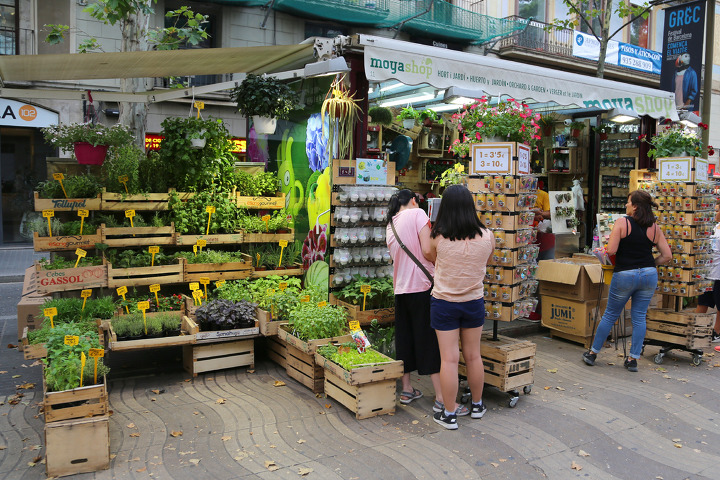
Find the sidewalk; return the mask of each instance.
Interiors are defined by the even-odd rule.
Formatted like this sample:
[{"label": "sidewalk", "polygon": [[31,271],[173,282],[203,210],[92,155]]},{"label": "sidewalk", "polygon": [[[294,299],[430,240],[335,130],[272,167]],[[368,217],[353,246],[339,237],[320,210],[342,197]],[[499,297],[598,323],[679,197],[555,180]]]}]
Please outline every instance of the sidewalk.
[{"label": "sidewalk", "polygon": [[0,246],[0,283],[21,282],[23,281],[25,270],[29,267],[33,265],[35,261],[41,258],[49,258],[49,253],[38,253],[34,252],[32,245],[9,245],[7,246]]}]

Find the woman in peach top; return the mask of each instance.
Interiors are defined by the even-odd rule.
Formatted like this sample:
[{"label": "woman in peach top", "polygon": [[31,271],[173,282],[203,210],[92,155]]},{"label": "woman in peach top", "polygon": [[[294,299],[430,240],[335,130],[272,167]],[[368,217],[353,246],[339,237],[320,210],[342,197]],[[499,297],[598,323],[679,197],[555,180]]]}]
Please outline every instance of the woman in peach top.
[{"label": "woman in peach top", "polygon": [[457,405],[455,401],[458,389],[459,339],[462,343],[463,354],[467,367],[467,376],[472,395],[471,418],[482,418],[487,409],[481,401],[484,383],[484,368],[480,353],[480,341],[485,318],[483,282],[488,261],[495,247],[495,239],[491,232],[483,226],[477,216],[472,195],[464,185],[452,185],[444,191],[437,219],[431,231],[431,240],[429,250],[423,252],[427,259],[435,262],[435,283],[431,295],[431,325],[437,334],[441,358],[440,381],[442,396],[445,401],[444,409],[434,414],[434,421],[448,429],[457,429]]}]

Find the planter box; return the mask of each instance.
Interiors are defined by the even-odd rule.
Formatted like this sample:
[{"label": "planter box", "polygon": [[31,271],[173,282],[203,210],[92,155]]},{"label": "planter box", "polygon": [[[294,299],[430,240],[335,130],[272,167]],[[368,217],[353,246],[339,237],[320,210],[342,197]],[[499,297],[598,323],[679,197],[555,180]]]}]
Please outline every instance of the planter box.
[{"label": "planter box", "polygon": [[268,197],[257,197],[237,195],[237,207],[240,207],[248,209],[281,209],[285,207],[285,193],[277,193],[276,196]]},{"label": "planter box", "polygon": [[304,274],[303,265],[298,263],[292,268],[273,269],[263,270],[253,270],[252,274],[252,278],[260,278],[269,276],[273,275],[277,275],[284,276],[282,275],[293,276],[300,276]]},{"label": "planter box", "polygon": [[[26,360],[40,359],[47,357],[46,343],[30,344],[28,340],[28,326],[24,327],[20,341],[22,347],[21,350]],[[105,345],[104,338],[104,334],[101,325],[99,324],[98,333],[99,331],[99,340],[101,345]],[[99,319],[98,322],[102,322]]]},{"label": "planter box", "polygon": [[96,288],[108,286],[108,266],[102,265],[84,267],[50,270],[42,269],[40,264],[36,263],[36,273],[37,289],[38,293],[42,295],[55,292]]},{"label": "planter box", "polygon": [[[291,229],[290,233],[244,233],[243,243],[277,243],[282,240],[286,240],[290,243],[294,242],[294,229]],[[209,239],[207,243],[210,243]]]},{"label": "planter box", "polygon": [[113,268],[112,264],[107,264],[107,273],[108,279],[107,284],[110,288],[114,288],[122,286],[139,286],[156,284],[183,283],[183,265],[178,260],[177,264],[166,265],[147,267]]},{"label": "planter box", "polygon": [[257,320],[254,327],[236,329],[213,331],[200,331],[198,324],[192,318],[185,317],[184,322],[187,321],[188,324],[195,332],[194,336],[197,341],[204,340],[218,340],[223,339],[255,336],[259,334],[259,328]]},{"label": "planter box", "polygon": [[35,211],[51,210],[60,211],[76,211],[80,209],[95,210],[101,210],[101,196],[99,195],[93,198],[54,199],[40,199],[37,190],[34,194],[34,205]]},{"label": "planter box", "polygon": [[310,354],[314,354],[318,346],[325,345],[331,343],[344,343],[353,341],[350,334],[329,338],[304,341],[294,336],[290,333],[286,323],[278,328],[278,337],[289,345],[293,346],[303,352]]},{"label": "planter box", "polygon": [[330,294],[330,303],[345,308],[348,313],[349,320],[356,320],[363,326],[370,325],[373,319],[377,319],[379,324],[388,324],[394,322],[394,307],[386,308],[374,309],[362,311],[362,307],[358,305],[353,305],[337,299],[333,294]]},{"label": "planter box", "polygon": [[[485,379],[485,384],[497,387],[500,391],[507,392],[515,390],[520,387],[533,384],[534,378],[534,368],[536,348],[536,344],[528,341],[514,339],[509,337],[499,335],[495,341],[489,333],[482,336],[481,347],[481,355],[484,363]],[[459,375],[466,375],[467,371],[461,351],[459,370]]]},{"label": "planter box", "polygon": [[185,370],[195,376],[201,373],[210,371],[247,366],[254,369],[254,339],[250,339],[223,341],[215,341],[206,344],[186,345],[183,348],[183,365]]},{"label": "planter box", "polygon": [[[169,203],[170,193],[123,194],[103,191],[101,200],[101,210],[116,211],[122,211],[132,209],[140,211],[161,211],[169,209]],[[181,200],[186,200],[192,197],[194,193],[177,192]]]},{"label": "planter box", "polygon": [[[45,423],[49,423],[66,420],[104,415],[108,413],[108,397],[106,385],[106,380],[103,376],[101,384],[80,387],[70,390],[55,392],[48,392],[45,380],[44,369],[43,371],[43,386],[44,398],[43,400]],[[92,369],[92,362],[88,361],[86,368],[89,364]],[[76,404],[82,402],[79,406]]]},{"label": "planter box", "polygon": [[[176,312],[178,317],[182,316],[181,331],[181,335],[177,336],[150,338],[135,340],[118,341],[117,336],[112,326],[112,321],[108,322],[109,345],[109,349],[113,351],[122,351],[139,350],[151,348],[157,348],[174,346],[191,344],[195,343],[195,335],[198,331],[197,326],[194,322],[180,312]],[[145,316],[157,315],[160,313],[174,313],[172,312],[153,312]]]},{"label": "planter box", "polygon": [[183,264],[184,282],[196,282],[204,277],[208,278],[212,281],[223,280],[231,280],[242,279],[250,277],[253,272],[252,261],[248,255],[242,254],[246,260],[241,262],[216,263],[212,264],[203,263],[188,263],[186,259],[182,259]]},{"label": "planter box", "polygon": [[271,312],[266,311],[256,307],[256,316],[258,319],[259,329],[259,333],[265,336],[278,336],[278,329],[281,324],[286,322],[279,320],[273,320],[271,316]]},{"label": "planter box", "polygon": [[341,403],[356,414],[356,419],[362,419],[389,413],[394,413],[396,404],[396,380],[403,376],[403,362],[393,360],[387,357],[387,363],[355,368],[349,371],[315,352],[316,363],[324,367],[324,389],[326,394]]},{"label": "planter box", "polygon": [[175,244],[179,246],[183,245],[187,246],[191,246],[196,244],[198,240],[205,240],[208,246],[219,244],[238,244],[244,242],[244,235],[243,231],[238,233],[228,234],[191,235],[183,234],[176,234]]},{"label": "planter box", "polygon": [[50,477],[58,477],[98,471],[108,469],[110,461],[109,436],[109,417],[106,415],[97,417],[51,423],[45,425],[45,430],[46,474]]},{"label": "planter box", "polygon": [[97,229],[96,233],[92,233],[88,235],[73,235],[46,237],[40,237],[37,232],[34,232],[33,244],[35,252],[66,251],[75,251],[78,247],[86,250],[94,249],[96,244],[102,242],[101,230]]},{"label": "planter box", "polygon": [[266,338],[267,350],[268,358],[285,370],[287,367],[287,344],[282,341],[275,335]]},{"label": "planter box", "polygon": [[128,247],[158,245],[175,245],[175,233],[174,222],[170,226],[160,227],[107,227],[103,224],[101,227],[103,244],[104,243],[111,247]]}]

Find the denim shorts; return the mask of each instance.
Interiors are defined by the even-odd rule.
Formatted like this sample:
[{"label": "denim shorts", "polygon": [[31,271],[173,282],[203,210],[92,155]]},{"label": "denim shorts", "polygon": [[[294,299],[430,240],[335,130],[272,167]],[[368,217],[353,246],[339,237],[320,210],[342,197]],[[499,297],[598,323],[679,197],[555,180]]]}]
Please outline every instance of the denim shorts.
[{"label": "denim shorts", "polygon": [[475,300],[464,302],[451,302],[431,297],[431,327],[436,330],[446,331],[455,330],[461,328],[475,328],[482,327],[485,322],[485,314],[484,299]]}]

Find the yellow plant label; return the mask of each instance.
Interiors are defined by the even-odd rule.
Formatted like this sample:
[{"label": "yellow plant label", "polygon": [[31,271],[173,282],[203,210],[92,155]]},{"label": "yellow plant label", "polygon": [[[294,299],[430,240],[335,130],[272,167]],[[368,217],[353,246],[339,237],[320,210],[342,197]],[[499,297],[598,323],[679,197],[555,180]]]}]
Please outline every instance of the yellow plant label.
[{"label": "yellow plant label", "polygon": [[208,277],[200,277],[199,279],[199,283],[203,285],[209,285],[210,281],[210,278]]},{"label": "yellow plant label", "polygon": [[79,209],[78,212],[78,216],[83,218],[87,218],[89,215],[89,210],[87,209]]},{"label": "yellow plant label", "polygon": [[349,327],[351,331],[359,331],[361,330],[359,321],[355,320],[349,322]]},{"label": "yellow plant label", "polygon": [[150,254],[155,254],[159,253],[159,246],[149,246],[148,250]]},{"label": "yellow plant label", "polygon": [[80,248],[77,248],[75,252],[75,254],[79,257],[86,257],[87,253],[86,251]]},{"label": "yellow plant label", "polygon": [[206,108],[204,102],[199,101],[195,101],[194,103],[194,107],[199,110]]},{"label": "yellow plant label", "polygon": [[124,296],[128,292],[128,288],[125,286],[121,286],[116,289],[117,294],[120,296]]},{"label": "yellow plant label", "polygon": [[57,315],[57,308],[55,307],[51,307],[53,308],[45,308],[43,311],[44,316],[49,317],[53,317]]},{"label": "yellow plant label", "polygon": [[65,178],[63,173],[54,173],[53,175],[53,179],[58,181],[62,181]]},{"label": "yellow plant label", "polygon": [[308,302],[310,301],[310,297],[309,295],[305,295],[300,298],[300,302]]},{"label": "yellow plant label", "polygon": [[[86,362],[87,357],[86,356],[84,352],[81,352],[81,368],[84,369]],[[82,380],[82,376],[81,374],[81,378]],[[82,383],[81,381],[81,385],[82,387]]]},{"label": "yellow plant label", "polygon": [[200,247],[205,247],[207,245],[207,241],[203,239],[198,239],[197,241],[197,245]]},{"label": "yellow plant label", "polygon": [[131,210],[126,210],[125,213],[125,217],[130,218],[134,217],[135,215],[135,210],[133,209]]},{"label": "yellow plant label", "polygon": [[365,284],[366,285],[361,285],[360,288],[361,293],[369,293],[371,290],[371,285]]},{"label": "yellow plant label", "polygon": [[65,345],[74,346],[79,344],[79,336],[71,335],[68,335],[64,336],[64,343]]},{"label": "yellow plant label", "polygon": [[317,304],[317,306],[321,308],[326,306],[327,305],[327,301],[322,301]]},{"label": "yellow plant label", "polygon": [[278,284],[280,290],[283,291],[288,287],[288,283],[286,282],[280,282],[279,285]]},{"label": "yellow plant label", "polygon": [[50,218],[54,217],[54,210],[43,210],[42,212],[42,216],[45,218]]},{"label": "yellow plant label", "polygon": [[215,282],[215,283],[216,288],[220,288],[225,285],[225,280],[219,280]]},{"label": "yellow plant label", "polygon": [[198,245],[196,244],[194,245],[193,246],[193,251],[196,255],[198,250]]},{"label": "yellow plant label", "polygon": [[191,293],[194,298],[199,299],[203,297],[204,295],[202,291],[203,290],[195,290]]},{"label": "yellow plant label", "polygon": [[279,243],[279,246],[283,247],[283,248],[288,246],[288,241],[286,240],[281,240],[277,243]]},{"label": "yellow plant label", "polygon": [[193,291],[195,291],[199,289],[200,287],[198,282],[192,282],[189,284],[189,288]]},{"label": "yellow plant label", "polygon": [[91,297],[92,293],[92,289],[85,289],[81,291],[81,298],[87,298]]},{"label": "yellow plant label", "polygon": [[143,301],[137,303],[138,310],[145,311],[149,309],[150,308],[149,301]]},{"label": "yellow plant label", "polygon": [[261,220],[265,222],[268,222],[271,218],[271,216],[269,215],[265,215],[261,217]]},{"label": "yellow plant label", "polygon": [[272,295],[275,294],[275,290],[273,289],[267,289],[266,292],[268,295]]},{"label": "yellow plant label", "polygon": [[210,213],[211,214],[216,212],[216,207],[214,206],[206,206],[206,213]]},{"label": "yellow plant label", "polygon": [[122,183],[125,183],[129,181],[129,179],[128,175],[122,175],[118,176],[118,181]]},{"label": "yellow plant label", "polygon": [[102,348],[90,348],[88,352],[88,356],[91,358],[100,358],[104,357],[104,349]]},{"label": "yellow plant label", "polygon": [[161,287],[160,284],[153,284],[149,286],[149,290],[152,294],[153,293],[159,292]]}]

